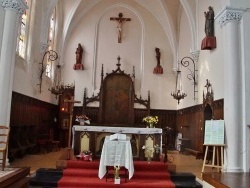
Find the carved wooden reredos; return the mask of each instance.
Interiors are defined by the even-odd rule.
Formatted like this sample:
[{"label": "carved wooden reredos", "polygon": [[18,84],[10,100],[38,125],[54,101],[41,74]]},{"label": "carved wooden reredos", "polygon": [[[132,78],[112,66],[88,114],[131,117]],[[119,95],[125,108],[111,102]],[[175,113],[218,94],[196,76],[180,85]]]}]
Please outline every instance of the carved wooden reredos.
[{"label": "carved wooden reredos", "polygon": [[213,118],[213,110],[214,94],[212,88],[212,86],[209,80],[207,78],[206,83],[207,84],[203,87],[206,87],[206,95],[203,90],[203,105],[204,111],[209,108],[211,109],[211,118]]},{"label": "carved wooden reredos", "polygon": [[117,68],[110,73],[106,73],[106,75],[104,78],[103,68],[102,64],[101,79],[100,92],[96,96],[88,97],[86,95],[86,87],[84,92],[83,107],[83,113],[86,113],[86,109],[87,105],[93,102],[99,102],[99,111],[98,124],[102,125],[113,126],[130,126],[128,127],[134,126],[134,104],[137,103],[144,106],[147,110],[148,116],[150,113],[150,93],[148,93],[148,100],[143,100],[140,95],[139,99],[135,94],[134,83],[135,78],[134,67],[132,76],[129,74],[124,73],[124,71],[120,69],[121,64],[120,63],[120,58],[118,55],[117,61],[118,59]]}]

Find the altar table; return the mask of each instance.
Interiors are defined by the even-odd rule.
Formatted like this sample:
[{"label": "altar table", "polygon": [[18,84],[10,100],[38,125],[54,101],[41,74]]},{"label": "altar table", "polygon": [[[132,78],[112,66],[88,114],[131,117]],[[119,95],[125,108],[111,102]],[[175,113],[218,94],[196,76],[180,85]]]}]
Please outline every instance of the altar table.
[{"label": "altar table", "polygon": [[132,152],[130,140],[128,137],[127,140],[110,140],[110,136],[106,136],[105,139],[102,150],[102,152],[100,160],[98,177],[101,179],[106,173],[106,166],[119,166],[119,167],[123,166],[128,170],[129,174],[129,178],[130,180],[134,173],[134,169]]},{"label": "altar table", "polygon": [[[85,132],[88,132],[90,135],[90,141],[91,145],[90,150],[94,152],[94,156],[96,150],[95,146],[96,142],[96,136],[101,133],[113,133],[132,134],[136,134],[140,135],[139,148],[141,148],[145,143],[145,139],[147,135],[155,135],[155,144],[158,144],[160,147],[160,153],[162,153],[162,129],[160,128],[147,128],[127,127],[115,127],[99,126],[95,126],[87,125],[89,126],[74,125],[72,128],[72,147],[74,150],[75,155],[78,155],[80,152],[80,135]],[[141,161],[145,157],[143,156],[143,152],[142,150],[139,157]]]}]

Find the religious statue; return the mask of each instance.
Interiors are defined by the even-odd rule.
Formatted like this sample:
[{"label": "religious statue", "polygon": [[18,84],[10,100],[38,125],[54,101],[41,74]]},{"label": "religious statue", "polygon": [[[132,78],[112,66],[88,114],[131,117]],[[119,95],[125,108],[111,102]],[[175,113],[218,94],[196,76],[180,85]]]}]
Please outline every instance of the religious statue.
[{"label": "religious statue", "polygon": [[159,48],[155,48],[156,56],[157,61],[157,65],[161,65],[160,64],[161,53]]},{"label": "religious statue", "polygon": [[83,49],[80,43],[79,43],[75,53],[76,53],[76,62],[77,64],[81,64],[82,59]]},{"label": "religious statue", "polygon": [[83,70],[84,68],[82,63],[83,49],[80,43],[79,43],[75,53],[76,55],[76,64],[74,64],[74,70]]},{"label": "religious statue", "polygon": [[157,64],[155,68],[154,69],[153,73],[156,74],[163,74],[163,69],[161,65],[160,64],[161,53],[159,48],[156,47],[155,50],[156,54]]},{"label": "religious statue", "polygon": [[210,5],[207,12],[204,12],[205,20],[205,31],[206,37],[202,40],[201,49],[202,50],[213,50],[211,49],[216,48],[216,37],[214,35],[214,12],[212,7]]},{"label": "religious statue", "polygon": [[117,30],[118,34],[118,43],[121,43],[122,27],[122,21],[120,20],[118,20]]},{"label": "religious statue", "polygon": [[204,12],[205,18],[206,19],[205,24],[205,30],[206,36],[214,36],[214,12],[211,6],[210,7],[209,5],[208,10],[207,12]]},{"label": "religious statue", "polygon": [[131,21],[131,19],[129,18],[123,18],[123,14],[121,13],[119,13],[118,18],[116,17],[111,17],[110,20],[112,20],[117,21],[118,25],[117,24],[118,39],[118,43],[121,43],[122,35],[122,25],[123,21]]}]

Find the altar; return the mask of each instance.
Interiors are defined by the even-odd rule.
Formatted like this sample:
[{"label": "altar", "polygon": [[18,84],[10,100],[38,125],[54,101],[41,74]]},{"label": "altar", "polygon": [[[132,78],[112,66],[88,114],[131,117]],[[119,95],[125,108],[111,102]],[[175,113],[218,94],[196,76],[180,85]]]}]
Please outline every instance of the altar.
[{"label": "altar", "polygon": [[112,167],[117,166],[121,167],[123,166],[128,170],[129,174],[129,178],[130,180],[134,173],[134,168],[132,152],[130,141],[129,139],[123,140],[110,140],[110,136],[106,136],[105,139],[105,143],[104,141],[101,157],[100,159],[98,176],[101,180],[103,177],[107,172],[107,166],[111,166]]},{"label": "altar", "polygon": [[[102,64],[100,86],[100,90],[98,94],[94,94],[90,97],[87,96],[87,89],[85,88],[84,92],[83,105],[81,114],[75,114],[78,115],[85,114],[96,124],[92,124],[89,126],[73,126],[72,134],[74,154],[78,155],[85,150],[91,151],[94,158],[100,158],[105,137],[115,133],[124,133],[128,138],[129,136],[132,150],[133,159],[145,160],[145,154],[147,149],[154,150],[150,157],[154,160],[159,160],[159,157],[162,151],[162,128],[141,128],[146,126],[146,124],[142,125],[138,124],[138,117],[136,120],[135,112],[135,108],[138,104],[143,109],[143,113],[141,113],[139,122],[142,122],[143,117],[150,116],[150,92],[148,92],[147,99],[143,99],[140,95],[139,98],[135,93],[135,69],[133,68],[132,74],[128,74],[121,70],[120,56],[117,57],[118,62],[116,70],[113,70],[109,73],[104,73],[104,67]],[[90,107],[93,103],[97,104],[98,114],[91,114]]]},{"label": "altar", "polygon": [[83,150],[89,150],[93,153],[93,157],[99,158],[101,154],[100,148],[102,149],[103,144],[106,136],[115,133],[119,133],[126,134],[130,139],[131,144],[133,152],[134,159],[145,160],[145,156],[144,151],[142,148],[144,146],[148,143],[153,147],[157,145],[160,149],[160,152],[158,153],[155,152],[153,156],[153,160],[159,160],[159,157],[162,152],[161,148],[162,148],[162,128],[147,128],[125,127],[119,127],[97,126],[84,126],[74,125],[72,128],[72,139],[73,137],[72,146],[75,155],[77,155]]}]

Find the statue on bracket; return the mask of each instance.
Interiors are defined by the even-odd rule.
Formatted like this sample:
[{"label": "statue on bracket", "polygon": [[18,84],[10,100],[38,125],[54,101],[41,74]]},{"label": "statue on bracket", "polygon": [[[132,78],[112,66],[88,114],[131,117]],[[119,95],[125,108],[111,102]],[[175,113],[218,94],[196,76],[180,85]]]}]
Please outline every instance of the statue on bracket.
[{"label": "statue on bracket", "polygon": [[75,63],[73,69],[76,70],[84,70],[84,67],[82,63],[83,51],[83,49],[80,43],[79,43],[75,53],[76,55],[76,65]]},{"label": "statue on bracket", "polygon": [[161,65],[160,64],[161,53],[159,48],[156,47],[155,50],[156,54],[157,64],[155,68],[154,69],[153,73],[156,74],[163,74],[163,69]]},{"label": "statue on bracket", "polygon": [[202,50],[211,50],[215,48],[216,48],[216,37],[214,35],[214,12],[212,7],[210,5],[207,12],[204,12],[205,20],[205,31],[206,37],[202,40],[201,49]]}]

